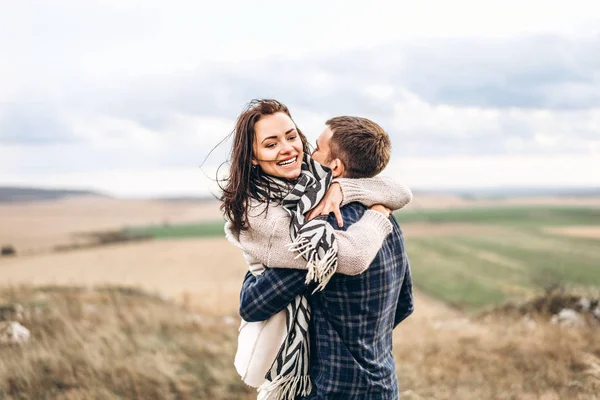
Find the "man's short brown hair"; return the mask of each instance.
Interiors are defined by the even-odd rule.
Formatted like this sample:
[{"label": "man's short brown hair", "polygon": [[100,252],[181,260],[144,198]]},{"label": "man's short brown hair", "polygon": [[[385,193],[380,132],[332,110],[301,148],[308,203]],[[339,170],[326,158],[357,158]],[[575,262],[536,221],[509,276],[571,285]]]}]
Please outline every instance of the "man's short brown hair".
[{"label": "man's short brown hair", "polygon": [[372,177],[380,173],[388,164],[391,154],[391,142],[387,133],[376,123],[366,118],[346,116],[331,118],[326,123],[333,133],[330,144],[330,159],[338,158],[344,163],[345,169],[344,177],[351,178],[363,178]]}]

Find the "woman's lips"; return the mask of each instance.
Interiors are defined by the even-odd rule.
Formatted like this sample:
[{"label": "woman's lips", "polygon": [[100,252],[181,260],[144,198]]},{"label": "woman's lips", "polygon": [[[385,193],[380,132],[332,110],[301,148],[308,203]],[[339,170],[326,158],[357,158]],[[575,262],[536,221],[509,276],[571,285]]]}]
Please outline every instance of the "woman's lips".
[{"label": "woman's lips", "polygon": [[280,162],[277,165],[281,167],[285,168],[293,166],[297,163],[297,159],[298,157],[296,156]]}]

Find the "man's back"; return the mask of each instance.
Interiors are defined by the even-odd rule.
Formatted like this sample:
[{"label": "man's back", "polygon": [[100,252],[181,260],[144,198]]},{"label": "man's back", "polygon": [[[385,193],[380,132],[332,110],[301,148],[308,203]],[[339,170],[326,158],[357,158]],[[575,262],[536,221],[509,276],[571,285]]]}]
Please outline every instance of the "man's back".
[{"label": "man's back", "polygon": [[[324,290],[311,296],[312,309],[311,330],[311,376],[314,391],[306,399],[397,399],[398,388],[392,349],[392,329],[413,311],[412,285],[408,260],[405,253],[402,233],[398,224],[392,216],[393,231],[384,242],[380,251],[366,272],[356,276],[335,275]],[[352,203],[342,208],[345,229],[360,219],[367,208],[360,203]],[[330,223],[337,229],[335,218],[330,218]]]}]

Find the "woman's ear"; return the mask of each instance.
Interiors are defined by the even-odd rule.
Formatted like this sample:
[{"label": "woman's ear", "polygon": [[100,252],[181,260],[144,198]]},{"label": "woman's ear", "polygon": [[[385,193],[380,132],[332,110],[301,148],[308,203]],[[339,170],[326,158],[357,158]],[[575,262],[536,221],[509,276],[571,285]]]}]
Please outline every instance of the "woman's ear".
[{"label": "woman's ear", "polygon": [[338,158],[335,158],[330,165],[330,167],[332,170],[332,174],[334,178],[342,177],[344,173],[345,169],[344,163]]},{"label": "woman's ear", "polygon": [[258,161],[253,157],[251,161],[252,165],[254,166],[258,165]]}]

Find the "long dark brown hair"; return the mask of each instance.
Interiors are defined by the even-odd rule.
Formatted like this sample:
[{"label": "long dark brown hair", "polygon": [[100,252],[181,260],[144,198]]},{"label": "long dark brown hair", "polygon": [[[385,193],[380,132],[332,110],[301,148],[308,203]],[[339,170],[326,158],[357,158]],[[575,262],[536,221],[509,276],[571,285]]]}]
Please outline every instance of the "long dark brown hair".
[{"label": "long dark brown hair", "polygon": [[[222,201],[221,208],[225,215],[233,224],[234,232],[239,232],[249,228],[248,215],[251,199],[268,202],[272,200],[268,191],[266,196],[259,194],[258,187],[268,188],[268,176],[264,174],[259,166],[252,167],[253,147],[255,135],[255,124],[264,116],[282,112],[289,116],[293,120],[287,106],[274,99],[255,99],[250,101],[238,118],[233,133],[233,143],[229,159],[230,167],[229,174],[221,186],[222,194],[220,200]],[[296,127],[299,136],[303,145],[303,149],[306,154],[310,154],[310,148],[307,140],[303,133]]]}]

